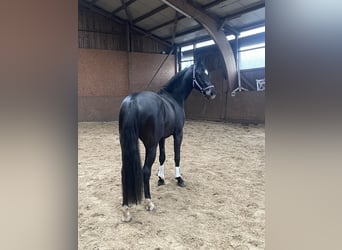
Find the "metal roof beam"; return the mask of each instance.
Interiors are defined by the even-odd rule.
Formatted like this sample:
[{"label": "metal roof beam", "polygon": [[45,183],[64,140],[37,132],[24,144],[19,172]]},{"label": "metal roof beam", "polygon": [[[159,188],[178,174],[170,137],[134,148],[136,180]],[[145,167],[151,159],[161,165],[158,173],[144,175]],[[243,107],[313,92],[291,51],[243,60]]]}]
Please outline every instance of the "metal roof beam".
[{"label": "metal roof beam", "polygon": [[122,6],[124,7],[125,13],[130,24],[132,24],[132,16],[128,8],[128,6],[126,2],[124,1],[126,0],[121,0]]},{"label": "metal roof beam", "polygon": [[176,33],[178,21],[177,19],[179,14],[177,11],[175,14],[174,23],[172,37],[172,45],[176,44],[175,43]]},{"label": "metal roof beam", "polygon": [[197,8],[185,0],[161,0],[165,3],[179,12],[193,18],[205,28],[213,39],[217,45],[221,53],[224,62],[227,75],[228,83],[228,91],[232,91],[234,87],[237,80],[237,75],[236,64],[234,56],[233,51],[230,45],[227,41],[225,33],[217,28],[219,27],[217,20],[207,14],[201,9]]},{"label": "metal roof beam", "polygon": [[79,0],[79,2],[78,3],[84,7],[89,9],[95,12],[96,13],[111,19],[119,24],[125,24],[125,21],[121,19],[102,9],[98,7],[91,3],[87,2],[84,0]]},{"label": "metal roof beam", "polygon": [[[203,27],[199,25],[200,26],[197,26],[191,29],[181,32],[175,34],[175,38],[179,37],[195,32],[205,29]],[[174,36],[171,36],[167,37],[162,37],[162,39],[168,40],[172,38]]]},{"label": "metal roof beam", "polygon": [[129,6],[130,5],[136,1],[138,0],[130,0],[126,2],[125,1],[125,5],[123,5],[116,9],[111,12],[113,14],[114,14],[121,11],[125,9],[125,6]]},{"label": "metal roof beam", "polygon": [[238,29],[240,32],[256,28],[263,26],[265,26],[265,21],[257,21],[259,22],[255,22],[245,26],[239,27]]},{"label": "metal roof beam", "polygon": [[[158,29],[171,24],[175,22],[172,20],[166,22],[156,26],[148,30],[148,32],[151,32]],[[208,9],[222,2],[227,1],[225,0],[217,0],[213,2],[203,6],[201,7],[205,10],[206,9]],[[186,18],[186,16],[182,15],[177,18],[177,21],[179,21]]]},{"label": "metal roof beam", "polygon": [[[103,16],[108,18],[117,23],[122,24],[127,24],[127,21],[123,20],[122,19],[115,16],[109,12],[106,11],[98,7],[83,0],[79,0],[79,4]],[[166,46],[171,47],[173,46],[169,43],[170,42],[165,41],[159,37],[152,34],[132,24],[131,29],[144,35]]]},{"label": "metal roof beam", "polygon": [[[171,21],[168,21],[159,25],[156,26],[148,30],[148,32],[151,32],[158,29],[163,27],[174,23],[174,20],[169,20]],[[178,17],[177,20],[178,21],[179,21],[186,18],[187,17],[182,15]]]},{"label": "metal roof beam", "polygon": [[240,33],[237,29],[232,27],[229,25],[224,22],[226,21],[223,21],[219,26],[219,30],[223,30],[221,29],[225,30],[223,31],[227,30],[234,34],[235,35],[239,35]]},{"label": "metal roof beam", "polygon": [[232,14],[226,16],[222,18],[224,21],[224,22],[240,17],[240,16],[249,12],[251,12],[255,10],[261,9],[261,8],[265,7],[265,1],[263,1],[260,3],[254,4],[244,8],[239,11]]},{"label": "metal roof beam", "polygon": [[133,20],[133,23],[137,23],[143,20],[152,16],[160,11],[164,10],[164,9],[168,8],[168,5],[164,4],[160,6],[141,16],[136,18],[136,19]]},{"label": "metal roof beam", "polygon": [[201,7],[204,9],[208,9],[214,7],[219,4],[226,1],[227,0],[216,0],[212,2],[204,5]]}]

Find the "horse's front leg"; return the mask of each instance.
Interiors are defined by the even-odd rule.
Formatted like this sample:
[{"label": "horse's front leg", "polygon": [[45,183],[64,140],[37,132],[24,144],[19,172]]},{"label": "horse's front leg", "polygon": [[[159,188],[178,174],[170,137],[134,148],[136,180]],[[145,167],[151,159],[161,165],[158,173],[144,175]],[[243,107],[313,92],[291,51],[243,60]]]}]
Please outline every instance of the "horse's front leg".
[{"label": "horse's front leg", "polygon": [[177,180],[177,184],[182,187],[185,187],[185,184],[181,176],[180,169],[180,149],[183,137],[183,131],[179,131],[181,132],[174,134],[174,152],[175,170],[175,177]]},{"label": "horse's front leg", "polygon": [[145,206],[146,210],[151,211],[155,208],[155,207],[151,200],[150,188],[149,179],[150,181],[151,172],[151,168],[155,160],[156,154],[156,146],[151,147],[153,148],[148,149],[146,148],[145,162],[142,170],[143,172],[144,189],[145,199]]}]

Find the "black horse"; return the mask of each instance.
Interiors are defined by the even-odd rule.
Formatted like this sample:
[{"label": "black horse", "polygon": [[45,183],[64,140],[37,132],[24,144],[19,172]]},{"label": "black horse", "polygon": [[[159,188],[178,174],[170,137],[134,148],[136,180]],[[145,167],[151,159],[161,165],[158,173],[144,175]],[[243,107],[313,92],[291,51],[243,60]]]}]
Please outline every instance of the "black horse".
[{"label": "black horse", "polygon": [[[126,97],[121,104],[119,116],[119,126],[120,140],[122,155],[122,166],[121,173],[122,177],[123,213],[122,221],[131,221],[131,216],[128,207],[129,204],[136,203],[140,203],[142,198],[142,181],[144,185],[144,192],[146,201],[145,208],[148,210],[154,210],[154,205],[151,200],[149,180],[151,175],[151,167],[155,160],[158,143],[159,144],[160,154],[159,159],[160,165],[158,173],[159,178],[158,185],[164,185],[165,140],[164,139],[172,135],[174,139],[175,176],[180,187],[185,185],[180,173],[180,150],[183,134],[183,128],[185,119],[184,106],[184,102],[194,88],[198,90],[209,99],[214,99],[216,95],[215,89],[209,80],[208,72],[201,61],[176,74],[168,83],[157,92],[145,91],[138,93],[134,93]],[[146,153],[144,165],[141,170],[141,164],[138,143],[138,137],[144,143]]]}]

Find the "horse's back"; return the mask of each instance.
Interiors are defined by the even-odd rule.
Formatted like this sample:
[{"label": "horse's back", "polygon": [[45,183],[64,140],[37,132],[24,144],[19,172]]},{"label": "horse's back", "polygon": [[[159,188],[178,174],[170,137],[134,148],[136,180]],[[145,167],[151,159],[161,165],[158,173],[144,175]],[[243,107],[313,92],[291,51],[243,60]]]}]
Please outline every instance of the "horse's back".
[{"label": "horse's back", "polygon": [[126,97],[123,101],[120,108],[119,119],[119,128],[120,130],[124,123],[131,122],[131,123],[136,122],[139,130],[139,138],[144,142],[145,146],[151,146],[156,144],[164,134],[164,115],[165,111],[164,109],[164,105],[162,98],[156,93],[148,91],[142,91],[144,92],[134,93]]},{"label": "horse's back", "polygon": [[130,112],[135,112],[135,114],[139,120],[143,120],[148,116],[155,115],[157,112],[159,107],[162,105],[162,101],[161,101],[159,96],[155,93],[150,91],[142,91],[144,92],[134,93],[128,96],[122,101],[120,109],[120,115],[124,116],[126,114]]},{"label": "horse's back", "polygon": [[[163,137],[167,137],[181,130],[184,124],[184,110],[173,99],[166,95],[149,91],[142,91],[144,92],[134,93],[126,97],[123,101],[121,105],[119,117],[119,130],[123,126],[122,123],[127,122],[135,122],[138,124],[139,132],[139,137],[145,144],[154,145]],[[134,116],[135,121],[132,120]]]}]

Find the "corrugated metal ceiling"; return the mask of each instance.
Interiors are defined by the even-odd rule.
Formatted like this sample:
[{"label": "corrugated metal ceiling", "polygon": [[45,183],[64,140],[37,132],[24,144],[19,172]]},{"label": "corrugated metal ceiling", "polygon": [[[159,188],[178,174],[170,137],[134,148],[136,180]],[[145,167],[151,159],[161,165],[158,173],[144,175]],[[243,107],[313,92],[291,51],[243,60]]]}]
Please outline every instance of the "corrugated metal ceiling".
[{"label": "corrugated metal ceiling", "polygon": [[[160,39],[170,43],[174,42],[180,44],[191,42],[197,39],[202,39],[208,36],[207,31],[198,23],[194,19],[186,17],[180,13],[177,12],[160,0],[79,0],[80,3],[84,5],[98,8],[107,15],[111,15],[116,19],[125,22],[129,22],[147,34],[151,34]],[[225,32],[230,35],[230,30],[234,30],[238,31],[245,30],[249,27],[255,27],[264,25],[265,21],[265,0],[202,0],[189,0],[188,3],[193,5],[197,8],[214,18],[220,23],[224,23],[226,26]]]}]

